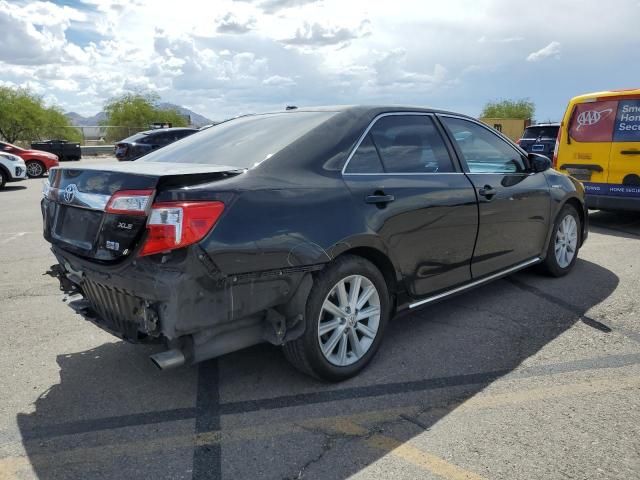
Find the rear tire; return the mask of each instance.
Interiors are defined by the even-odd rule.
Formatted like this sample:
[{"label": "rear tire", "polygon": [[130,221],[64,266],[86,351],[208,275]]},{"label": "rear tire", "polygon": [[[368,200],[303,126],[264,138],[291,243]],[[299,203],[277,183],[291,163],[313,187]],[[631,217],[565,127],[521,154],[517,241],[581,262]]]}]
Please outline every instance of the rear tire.
[{"label": "rear tire", "polygon": [[388,289],[383,276],[373,264],[364,258],[352,255],[345,255],[337,259],[317,275],[307,301],[305,316],[306,326],[304,334],[299,338],[286,343],[283,348],[285,356],[291,364],[304,373],[328,381],[342,381],[354,376],[370,362],[380,346],[390,314],[390,306]]},{"label": "rear tire", "polygon": [[25,162],[26,164],[27,174],[29,178],[37,178],[43,176],[46,171],[44,165],[40,161],[34,160],[29,160]]},{"label": "rear tire", "polygon": [[546,256],[541,266],[543,271],[550,276],[559,277],[563,276],[570,272],[574,266],[577,259],[581,241],[581,234],[582,230],[580,218],[575,208],[571,205],[567,204],[562,208],[555,221]]}]

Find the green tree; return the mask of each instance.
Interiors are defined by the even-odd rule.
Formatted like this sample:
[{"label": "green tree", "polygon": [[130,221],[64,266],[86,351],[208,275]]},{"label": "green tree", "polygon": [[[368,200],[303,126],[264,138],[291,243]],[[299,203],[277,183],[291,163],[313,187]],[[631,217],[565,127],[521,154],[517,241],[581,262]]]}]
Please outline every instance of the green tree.
[{"label": "green tree", "polygon": [[0,136],[11,144],[21,140],[27,143],[36,140],[41,140],[47,138],[57,138],[75,141],[79,141],[81,137],[80,132],[72,127],[69,121],[58,107],[46,107],[41,97],[34,94],[27,89],[22,88],[0,87]]},{"label": "green tree", "polygon": [[175,127],[187,126],[187,119],[174,109],[162,109],[157,106],[160,98],[157,94],[149,92],[137,92],[133,93],[127,93],[108,100],[104,107],[106,117],[102,124],[112,126],[107,133],[107,140],[119,140],[135,132],[148,129],[151,124],[157,122],[170,123]]},{"label": "green tree", "polygon": [[481,118],[502,118],[527,119],[533,119],[535,112],[535,104],[528,99],[513,100],[505,99],[503,100],[487,102],[481,114]]}]

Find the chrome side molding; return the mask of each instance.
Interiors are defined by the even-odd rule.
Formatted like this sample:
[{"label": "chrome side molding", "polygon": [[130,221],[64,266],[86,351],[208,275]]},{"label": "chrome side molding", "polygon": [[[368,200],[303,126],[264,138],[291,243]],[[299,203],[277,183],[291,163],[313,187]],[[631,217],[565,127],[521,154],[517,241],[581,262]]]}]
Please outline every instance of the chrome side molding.
[{"label": "chrome side molding", "polygon": [[525,268],[541,262],[543,258],[537,257],[534,258],[521,263],[502,271],[495,273],[489,276],[455,288],[451,290],[429,297],[409,305],[410,310],[411,309],[430,303],[464,291],[510,274]]}]

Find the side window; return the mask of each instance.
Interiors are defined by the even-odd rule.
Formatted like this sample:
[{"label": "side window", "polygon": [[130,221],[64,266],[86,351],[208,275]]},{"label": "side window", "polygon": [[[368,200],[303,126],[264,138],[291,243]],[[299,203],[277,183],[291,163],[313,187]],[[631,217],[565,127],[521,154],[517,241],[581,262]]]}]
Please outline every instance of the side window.
[{"label": "side window", "polygon": [[380,154],[385,171],[391,173],[422,173],[453,172],[454,170],[452,162],[444,142],[430,117],[422,115],[395,115],[383,117],[378,120],[371,129],[370,134]]},{"label": "side window", "polygon": [[526,171],[522,155],[513,147],[486,128],[467,120],[449,117],[440,117],[450,131],[466,162],[470,173],[517,173]]},{"label": "side window", "polygon": [[383,173],[383,168],[379,157],[370,135],[369,133],[362,142],[350,160],[345,173]]}]

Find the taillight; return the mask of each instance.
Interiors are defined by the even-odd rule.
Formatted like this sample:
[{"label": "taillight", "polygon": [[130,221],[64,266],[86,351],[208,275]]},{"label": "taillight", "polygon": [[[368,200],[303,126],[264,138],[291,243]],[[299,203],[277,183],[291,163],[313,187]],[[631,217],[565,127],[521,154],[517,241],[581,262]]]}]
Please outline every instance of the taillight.
[{"label": "taillight", "polygon": [[147,237],[139,256],[150,255],[185,247],[202,240],[213,227],[224,210],[224,204],[220,202],[164,202],[153,204],[147,224]]},{"label": "taillight", "polygon": [[558,162],[558,153],[561,139],[563,126],[564,126],[564,122],[562,122],[560,127],[558,133],[555,144],[552,162],[553,166],[553,168],[557,168]]},{"label": "taillight", "polygon": [[518,145],[520,145],[521,141],[521,139],[517,139],[515,143]]},{"label": "taillight", "polygon": [[107,204],[105,211],[108,213],[116,214],[135,215],[146,215],[148,207],[151,203],[154,191],[152,190],[123,190],[114,193]]}]

